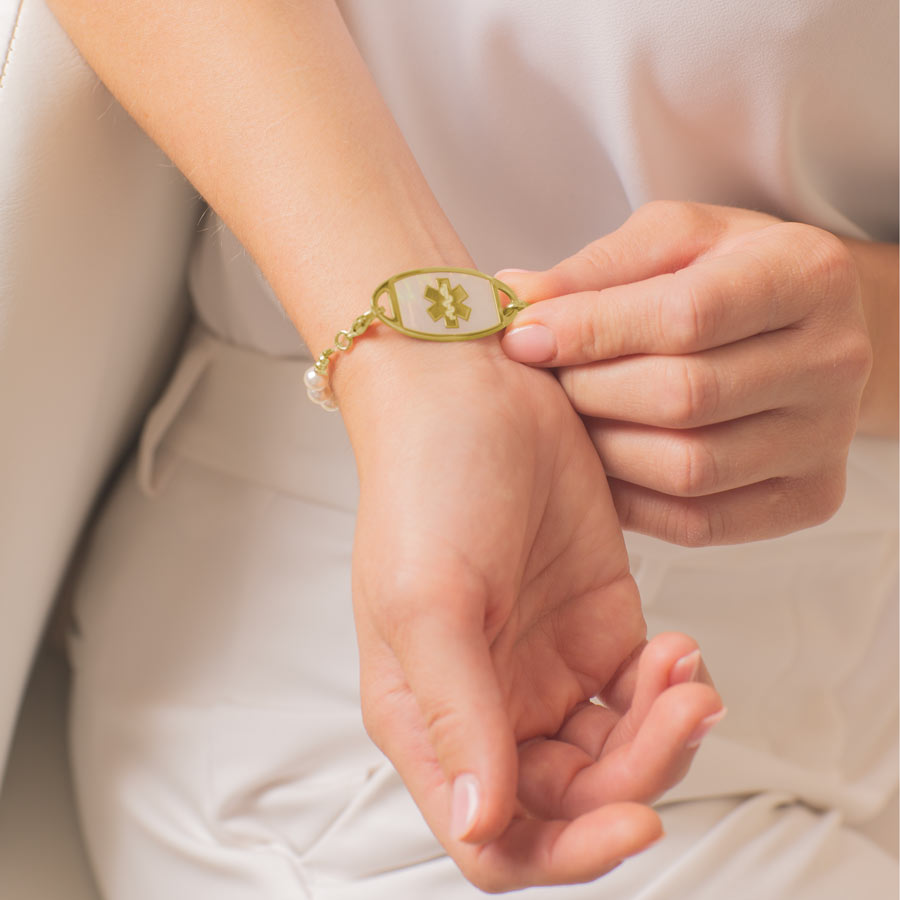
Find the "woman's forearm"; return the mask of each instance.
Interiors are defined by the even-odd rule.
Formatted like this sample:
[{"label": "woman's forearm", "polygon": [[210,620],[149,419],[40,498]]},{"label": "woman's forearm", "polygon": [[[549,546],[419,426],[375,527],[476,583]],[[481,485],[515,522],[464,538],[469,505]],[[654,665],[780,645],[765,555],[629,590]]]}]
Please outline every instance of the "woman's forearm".
[{"label": "woman's forearm", "polygon": [[471,259],[436,201],[361,58],[333,0],[247,2],[241,0],[113,0],[49,0],[54,13],[103,82],[212,205],[252,255],[312,350],[323,348],[366,307],[374,285],[397,271],[431,265],[471,265]]}]

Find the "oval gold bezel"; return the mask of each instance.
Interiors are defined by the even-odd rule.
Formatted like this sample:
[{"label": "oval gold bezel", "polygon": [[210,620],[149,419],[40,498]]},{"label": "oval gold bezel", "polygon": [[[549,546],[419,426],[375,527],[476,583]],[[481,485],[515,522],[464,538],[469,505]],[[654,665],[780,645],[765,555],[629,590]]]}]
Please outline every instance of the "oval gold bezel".
[{"label": "oval gold bezel", "polygon": [[[371,309],[377,318],[396,331],[413,338],[441,342],[473,340],[492,335],[506,328],[514,314],[523,306],[509,286],[494,277],[475,269],[452,267],[429,267],[402,272],[392,276],[377,287],[373,293]],[[492,297],[497,307],[498,325],[480,331],[460,334],[431,334],[410,329],[402,324],[394,284],[411,276],[438,273],[458,273],[478,276],[492,284]],[[380,305],[380,299],[386,292],[389,296],[391,307],[390,313]],[[500,298],[501,293],[509,297],[511,302],[504,306]]]}]

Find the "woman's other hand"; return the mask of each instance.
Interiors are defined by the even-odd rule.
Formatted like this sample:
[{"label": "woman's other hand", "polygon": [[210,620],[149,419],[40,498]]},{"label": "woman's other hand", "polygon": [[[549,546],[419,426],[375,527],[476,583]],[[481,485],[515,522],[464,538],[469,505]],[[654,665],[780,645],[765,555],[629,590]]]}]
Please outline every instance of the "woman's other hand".
[{"label": "woman's other hand", "polygon": [[[492,339],[464,344],[426,344],[383,333],[360,344],[344,360],[338,390],[360,469],[361,493],[354,558],[354,602],[361,661],[362,701],[367,730],[396,766],[431,827],[471,882],[489,891],[593,879],[660,836],[660,821],[646,803],[683,776],[704,721],[721,710],[721,700],[698,663],[695,643],[681,635],[665,635],[645,648],[645,625],[620,530],[600,461],[580,420],[553,375],[510,362]],[[599,694],[607,708],[588,702]]]},{"label": "woman's other hand", "polygon": [[[609,476],[613,496],[623,527],[684,545],[732,543],[772,537],[822,522],[835,512],[843,499],[847,456],[873,360],[872,342],[864,313],[861,271],[852,244],[816,228],[745,210],[688,203],[654,202],[641,208],[619,229],[544,272],[505,271],[498,274],[533,306],[520,314],[501,344],[511,359],[557,369],[561,385],[584,420]],[[896,285],[896,258],[888,245],[880,263]],[[897,378],[888,351],[881,381]],[[884,315],[896,320],[896,296]]]}]

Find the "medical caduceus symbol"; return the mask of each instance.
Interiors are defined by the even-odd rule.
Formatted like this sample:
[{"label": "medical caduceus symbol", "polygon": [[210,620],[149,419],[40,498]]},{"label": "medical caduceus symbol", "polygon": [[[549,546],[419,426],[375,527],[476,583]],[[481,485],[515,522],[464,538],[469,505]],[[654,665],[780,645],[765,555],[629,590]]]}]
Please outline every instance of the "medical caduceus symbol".
[{"label": "medical caduceus symbol", "polygon": [[436,322],[443,317],[446,328],[459,328],[459,319],[468,320],[472,309],[463,303],[469,296],[461,284],[451,288],[449,278],[437,278],[438,287],[428,286],[425,291],[425,299],[432,304],[428,310],[429,315]]}]

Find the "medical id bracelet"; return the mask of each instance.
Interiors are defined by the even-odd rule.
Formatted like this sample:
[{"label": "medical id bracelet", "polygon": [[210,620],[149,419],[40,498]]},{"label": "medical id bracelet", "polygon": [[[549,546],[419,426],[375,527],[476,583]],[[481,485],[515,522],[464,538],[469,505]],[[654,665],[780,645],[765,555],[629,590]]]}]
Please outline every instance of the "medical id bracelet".
[{"label": "medical id bracelet", "polygon": [[350,328],[337,333],[333,346],[323,351],[314,364],[306,371],[304,379],[310,399],[327,410],[337,410],[337,405],[329,382],[328,369],[332,355],[349,349],[354,341],[377,319],[404,335],[424,340],[447,342],[477,339],[502,331],[527,304],[519,300],[509,286],[495,278],[477,270],[462,268],[425,268],[405,272],[392,276],[375,289],[370,309],[356,318]]}]

